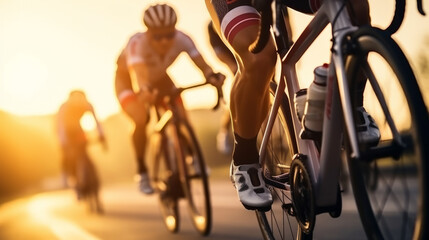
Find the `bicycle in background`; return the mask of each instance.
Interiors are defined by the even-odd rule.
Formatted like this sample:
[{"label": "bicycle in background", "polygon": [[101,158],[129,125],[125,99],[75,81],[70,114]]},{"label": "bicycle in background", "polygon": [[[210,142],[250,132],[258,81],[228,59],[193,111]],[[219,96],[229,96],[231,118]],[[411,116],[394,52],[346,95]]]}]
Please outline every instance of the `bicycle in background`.
[{"label": "bicycle in background", "polygon": [[[395,14],[392,24],[385,30],[368,26],[356,27],[351,24],[344,0],[325,0],[312,20],[289,50],[287,48],[288,39],[283,17],[284,6],[281,0],[274,0],[275,23],[272,19],[272,1],[254,1],[253,5],[261,11],[261,32],[252,50],[256,52],[262,49],[270,35],[271,26],[274,33],[281,65],[281,75],[278,82],[271,82],[270,91],[271,110],[267,119],[261,128],[258,142],[265,180],[271,191],[274,199],[273,207],[269,212],[255,211],[264,239],[312,239],[317,215],[326,213],[335,218],[342,214],[342,198],[339,183],[341,159],[347,159],[354,196],[363,227],[368,239],[427,239],[429,209],[424,205],[428,202],[429,162],[429,120],[428,113],[414,74],[408,61],[399,47],[391,37],[401,25],[404,16],[405,0],[397,0]],[[298,117],[294,97],[302,88],[296,73],[296,64],[309,47],[329,23],[332,29],[331,58],[328,69],[326,92],[324,102],[322,134],[318,137],[302,139],[303,123]],[[364,75],[367,80],[364,92],[364,107],[378,126],[381,134],[380,141],[372,145],[366,144],[358,135],[357,127],[361,125],[361,117],[355,109],[359,107],[357,92],[359,74]],[[422,1],[418,0],[418,7],[423,16]],[[369,184],[367,176],[375,176]]]},{"label": "bicycle in background", "polygon": [[[150,139],[151,143],[151,149],[150,153],[154,161],[153,166],[152,181],[156,191],[159,196],[159,201],[164,222],[168,230],[174,233],[178,232],[180,223],[179,206],[179,200],[185,198],[188,204],[188,207],[193,224],[199,233],[204,236],[210,233],[212,221],[212,210],[210,196],[209,182],[206,164],[197,138],[189,120],[180,113],[177,105],[177,101],[183,91],[199,87],[208,84],[207,82],[182,88],[175,89],[163,99],[161,106],[156,106],[154,110],[157,119],[152,131]],[[222,90],[217,88],[218,94],[218,101],[214,109],[218,107],[222,98]]]},{"label": "bicycle in background", "polygon": [[[79,200],[83,201],[87,204],[89,211],[99,214],[103,214],[104,210],[103,206],[100,200],[99,193],[101,186],[101,181],[95,166],[93,162],[90,158],[88,154],[84,154],[77,158],[76,167],[76,184],[75,189]],[[102,143],[105,149],[107,148],[103,139]]]}]

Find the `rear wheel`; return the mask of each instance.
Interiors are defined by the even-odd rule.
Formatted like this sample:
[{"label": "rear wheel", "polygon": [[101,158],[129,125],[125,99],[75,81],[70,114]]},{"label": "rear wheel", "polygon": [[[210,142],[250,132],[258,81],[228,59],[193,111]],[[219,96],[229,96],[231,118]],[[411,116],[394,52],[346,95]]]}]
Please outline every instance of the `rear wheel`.
[{"label": "rear wheel", "polygon": [[184,176],[183,187],[188,204],[192,221],[199,233],[203,235],[207,235],[210,233],[212,221],[211,206],[207,169],[203,156],[196,137],[191,127],[185,123],[181,123],[179,127],[179,140],[184,158],[182,163]]},{"label": "rear wheel", "polygon": [[[379,30],[371,28],[364,28],[357,31],[351,38],[353,51],[347,56],[346,65],[354,109],[362,105],[361,95],[355,89],[364,89],[363,100],[363,106],[372,117],[379,128],[381,136],[379,143],[374,146],[359,140],[360,159],[350,158],[351,152],[347,154],[352,185],[361,220],[367,235],[371,239],[427,239],[427,221],[428,211],[425,206],[428,201],[428,196],[429,132],[428,112],[424,103],[414,75],[411,68],[402,52],[392,39]],[[361,122],[361,116],[355,112],[355,125]],[[361,84],[360,75],[368,79],[366,86]]]}]

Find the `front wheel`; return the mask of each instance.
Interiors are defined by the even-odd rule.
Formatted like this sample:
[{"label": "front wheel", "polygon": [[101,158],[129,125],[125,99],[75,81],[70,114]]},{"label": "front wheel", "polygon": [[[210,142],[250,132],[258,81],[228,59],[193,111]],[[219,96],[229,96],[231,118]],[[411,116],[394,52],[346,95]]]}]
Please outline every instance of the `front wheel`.
[{"label": "front wheel", "polygon": [[[429,128],[428,112],[421,95],[417,82],[410,66],[403,53],[394,41],[380,30],[372,28],[361,28],[352,37],[349,46],[353,50],[347,55],[346,62],[347,76],[350,85],[353,109],[362,106],[373,118],[366,127],[371,128],[375,123],[379,129],[381,137],[378,143],[370,143],[363,141],[358,136],[360,159],[350,157],[350,150],[347,155],[351,180],[356,202],[363,226],[369,239],[428,239],[427,220],[429,210],[425,206],[428,202],[428,198]],[[358,130],[364,130],[362,114],[354,111],[355,126]]]},{"label": "front wheel", "polygon": [[153,172],[153,182],[155,189],[158,194],[161,213],[165,225],[170,232],[177,233],[179,229],[180,223],[178,204],[178,198],[171,189],[176,189],[173,184],[177,184],[177,172],[175,164],[175,149],[173,143],[170,138],[167,137],[165,132],[152,135],[151,140],[152,148],[154,151],[152,154],[152,159],[154,159]]},{"label": "front wheel", "polygon": [[195,227],[201,235],[205,236],[210,233],[212,222],[212,216],[210,195],[207,169],[198,141],[192,129],[188,123],[184,123],[180,123],[178,128],[179,132],[179,140],[183,156],[181,164],[183,176],[182,183],[184,192],[187,199],[192,221]]}]

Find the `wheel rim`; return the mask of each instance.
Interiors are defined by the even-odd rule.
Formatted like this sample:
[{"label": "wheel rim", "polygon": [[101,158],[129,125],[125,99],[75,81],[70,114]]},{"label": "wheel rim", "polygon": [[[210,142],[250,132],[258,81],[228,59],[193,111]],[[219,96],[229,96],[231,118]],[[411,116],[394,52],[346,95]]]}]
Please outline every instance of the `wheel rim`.
[{"label": "wheel rim", "polygon": [[169,152],[173,150],[172,146],[167,140],[167,138],[161,138],[153,140],[152,144],[154,144],[153,149],[157,149],[160,150],[152,154],[154,159],[155,159],[154,164],[153,182],[155,189],[158,194],[158,198],[160,205],[161,214],[165,225],[170,232],[176,233],[179,228],[179,215],[177,198],[168,195],[167,190],[170,179],[173,174],[170,163],[174,161],[168,160],[169,156],[174,156]]},{"label": "wheel rim", "polygon": [[209,235],[211,228],[211,209],[210,194],[206,167],[202,155],[195,137],[186,126],[182,125],[181,128],[181,140],[184,157],[186,182],[185,183],[185,194],[188,201],[188,205],[193,223],[200,234],[205,235]]}]

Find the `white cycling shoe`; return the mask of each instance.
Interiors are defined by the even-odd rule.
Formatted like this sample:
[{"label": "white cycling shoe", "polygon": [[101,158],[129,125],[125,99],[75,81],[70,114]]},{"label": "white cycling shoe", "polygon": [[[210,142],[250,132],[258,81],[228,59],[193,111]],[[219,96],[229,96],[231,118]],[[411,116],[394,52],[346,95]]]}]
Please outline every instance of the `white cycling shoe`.
[{"label": "white cycling shoe", "polygon": [[239,199],[245,208],[249,210],[255,210],[266,211],[270,210],[273,200],[272,196],[264,181],[262,177],[262,170],[259,164],[247,164],[235,166],[233,163],[231,163],[230,176],[233,183],[237,191]]},{"label": "white cycling shoe", "polygon": [[372,117],[368,114],[364,108],[365,107],[358,107],[357,109],[358,117],[357,132],[359,141],[371,147],[376,146],[379,142],[381,137],[379,129],[376,123]]},{"label": "white cycling shoe", "polygon": [[151,185],[149,177],[147,173],[140,173],[135,176],[135,179],[138,183],[140,192],[144,193],[145,194],[150,194],[154,193],[154,190]]}]

